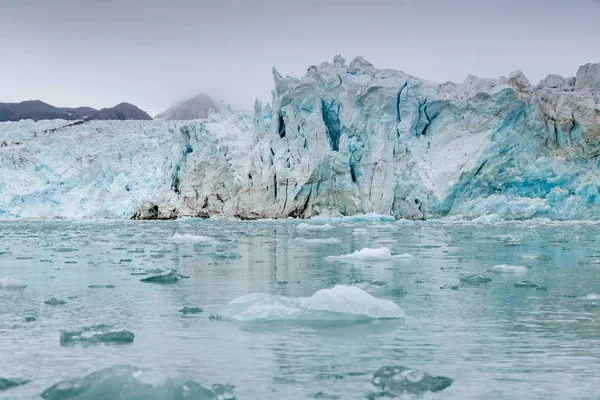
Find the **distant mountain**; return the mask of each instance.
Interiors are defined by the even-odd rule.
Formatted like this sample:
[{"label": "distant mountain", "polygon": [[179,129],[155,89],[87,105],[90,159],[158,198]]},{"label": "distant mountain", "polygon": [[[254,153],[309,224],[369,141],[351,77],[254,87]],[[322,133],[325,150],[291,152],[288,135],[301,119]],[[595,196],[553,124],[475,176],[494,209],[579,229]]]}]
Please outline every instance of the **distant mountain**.
[{"label": "distant mountain", "polygon": [[155,116],[155,119],[176,120],[184,120],[207,119],[209,110],[212,109],[216,112],[219,111],[218,107],[211,97],[204,93],[202,93],[182,103],[172,106],[165,111]]},{"label": "distant mountain", "polygon": [[36,121],[48,119],[56,119],[75,120],[84,118],[98,111],[90,107],[68,108],[62,108],[56,107],[38,100],[26,101],[19,103],[0,103],[0,121],[18,121],[24,119],[32,119]]},{"label": "distant mountain", "polygon": [[89,120],[152,120],[152,117],[144,111],[140,109],[136,106],[128,103],[121,103],[111,108],[104,108],[92,115],[85,119]]},{"label": "distant mountain", "polygon": [[38,100],[32,100],[19,103],[0,103],[0,122],[9,121],[17,121],[25,119],[31,119],[35,121],[56,119],[73,120],[107,120],[111,119],[122,120],[126,119],[137,120],[148,120],[152,119],[149,115],[135,106],[127,103],[122,103],[112,108],[103,109],[99,111],[90,107],[80,107],[74,108],[60,107],[56,107]]}]

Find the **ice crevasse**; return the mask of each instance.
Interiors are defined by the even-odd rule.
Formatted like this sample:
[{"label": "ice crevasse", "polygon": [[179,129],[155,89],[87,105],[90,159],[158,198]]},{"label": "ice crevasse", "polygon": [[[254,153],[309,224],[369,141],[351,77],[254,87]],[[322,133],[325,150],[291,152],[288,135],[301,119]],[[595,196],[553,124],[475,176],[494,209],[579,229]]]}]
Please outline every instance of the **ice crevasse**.
[{"label": "ice crevasse", "polygon": [[494,214],[506,220],[545,217],[556,219],[596,219],[600,217],[600,64],[588,64],[579,68],[576,77],[566,78],[551,74],[534,87],[520,71],[495,80],[469,76],[462,84],[428,82],[395,70],[378,70],[360,56],[348,64],[338,55],[333,62],[310,67],[303,78],[284,77],[274,70],[273,104],[256,103],[254,115],[227,110],[204,121],[175,122],[153,121],[94,121],[76,124],[65,121],[0,123],[0,217],[90,217],[160,219],[187,216],[235,216],[243,219],[356,215],[370,213],[409,219],[422,219],[455,216],[471,218]]}]

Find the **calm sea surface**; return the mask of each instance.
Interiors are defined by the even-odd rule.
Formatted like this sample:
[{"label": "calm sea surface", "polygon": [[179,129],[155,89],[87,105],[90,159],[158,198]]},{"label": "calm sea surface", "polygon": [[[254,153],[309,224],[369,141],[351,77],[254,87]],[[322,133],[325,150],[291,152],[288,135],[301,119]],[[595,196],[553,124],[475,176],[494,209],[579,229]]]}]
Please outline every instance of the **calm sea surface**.
[{"label": "calm sea surface", "polygon": [[[592,295],[600,292],[600,224],[527,222],[487,225],[453,222],[354,222],[350,220],[321,221],[298,227],[300,221],[259,222],[182,220],[165,222],[0,222],[0,378],[29,382],[0,392],[1,399],[35,399],[58,382],[87,376],[103,369],[125,364],[157,374],[147,385],[163,385],[161,379],[196,382],[209,389],[214,384],[234,385],[233,393],[238,400],[290,399],[375,399],[380,390],[372,382],[374,373],[384,366],[401,366],[452,379],[452,385],[441,392],[395,393],[401,398],[450,399],[600,399],[600,296]],[[356,286],[377,298],[391,300],[404,309],[405,319],[360,321],[340,315],[329,321],[234,321],[215,318],[234,299],[254,292],[304,298],[336,285]],[[114,330],[126,329],[135,335],[134,343],[61,343],[61,331],[76,331],[102,324]],[[349,254],[359,249],[388,247],[393,254],[412,254],[412,258],[332,260],[325,257]],[[99,381],[89,393],[48,399],[109,399],[111,381]],[[139,280],[161,274],[174,268],[185,278],[170,284],[143,283]],[[474,286],[459,280],[469,274],[483,274],[493,280]],[[182,314],[182,307],[201,307],[202,313]],[[498,267],[505,273],[488,271],[501,264],[528,268]],[[53,298],[66,304],[51,305],[44,303]],[[26,287],[17,289],[13,280],[21,281]]]}]

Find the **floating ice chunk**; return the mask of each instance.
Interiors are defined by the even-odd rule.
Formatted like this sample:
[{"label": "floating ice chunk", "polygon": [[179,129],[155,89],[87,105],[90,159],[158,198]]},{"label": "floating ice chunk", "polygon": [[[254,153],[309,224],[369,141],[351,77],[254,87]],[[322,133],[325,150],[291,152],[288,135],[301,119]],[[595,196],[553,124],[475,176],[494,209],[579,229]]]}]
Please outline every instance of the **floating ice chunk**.
[{"label": "floating ice chunk", "polygon": [[29,382],[29,380],[11,379],[1,378],[0,376],[0,392],[3,391],[19,386],[23,385]]},{"label": "floating ice chunk", "polygon": [[202,313],[203,311],[203,309],[199,307],[185,307],[181,309],[178,311],[185,315],[188,314],[195,314]]},{"label": "floating ice chunk", "polygon": [[524,266],[515,266],[504,264],[500,265],[497,265],[493,267],[488,269],[489,272],[500,273],[510,273],[523,274],[528,272],[528,268]]},{"label": "floating ice chunk", "polygon": [[305,238],[299,238],[297,243],[310,244],[338,244],[341,242],[340,239],[336,238],[309,238],[311,239]]},{"label": "floating ice chunk", "polygon": [[0,278],[0,289],[21,289],[26,287],[27,285],[23,282],[19,280],[11,278]]},{"label": "floating ice chunk", "polygon": [[232,392],[234,386],[228,385],[213,385],[212,390],[204,387],[193,381],[182,381],[168,378],[160,374],[150,371],[131,366],[114,366],[93,373],[85,377],[62,381],[47,389],[41,394],[42,398],[48,400],[87,400],[108,399],[147,400],[165,400],[188,399],[217,400],[223,399],[234,400],[235,398]]},{"label": "floating ice chunk", "polygon": [[453,291],[459,290],[459,286],[455,285],[442,285],[440,288],[440,289],[445,290],[455,290]]},{"label": "floating ice chunk", "polygon": [[471,275],[467,275],[460,277],[460,282],[465,285],[480,285],[488,283],[492,281],[492,279],[484,275],[480,274],[469,274]]},{"label": "floating ice chunk", "polygon": [[479,217],[473,219],[471,222],[475,223],[490,224],[495,223],[499,223],[505,221],[501,217],[496,214],[492,214],[488,215],[483,215]]},{"label": "floating ice chunk", "polygon": [[522,259],[539,260],[551,260],[551,257],[546,255],[537,255],[523,254],[518,257]]},{"label": "floating ice chunk", "polygon": [[595,293],[591,293],[584,296],[582,296],[577,299],[583,300],[594,301],[600,301],[600,295]]},{"label": "floating ice chunk", "polygon": [[127,330],[110,330],[108,326],[100,326],[85,328],[79,331],[61,331],[60,336],[60,342],[61,346],[68,346],[78,344],[87,345],[104,343],[107,344],[129,344],[134,342],[134,334]]},{"label": "floating ice chunk", "polygon": [[392,216],[388,215],[384,215],[373,213],[369,213],[365,214],[360,214],[351,216],[339,217],[334,217],[316,216],[311,218],[310,221],[321,222],[342,222],[349,223],[372,222],[394,222],[397,220]]},{"label": "floating ice chunk", "polygon": [[349,260],[372,261],[383,261],[390,260],[396,258],[412,258],[412,255],[408,254],[394,255],[391,253],[390,249],[386,247],[383,247],[378,249],[365,248],[356,251],[351,254],[344,255],[338,256],[330,256],[326,258],[329,260]]},{"label": "floating ice chunk", "polygon": [[398,305],[391,301],[376,298],[357,287],[338,285],[332,288],[320,290],[310,297],[289,297],[260,293],[243,296],[233,300],[219,316],[221,319],[243,321],[305,320],[303,321],[330,320],[379,319],[395,319],[404,318],[404,312]]},{"label": "floating ice chunk", "polygon": [[390,392],[393,394],[401,394],[406,392],[413,394],[422,394],[426,392],[439,392],[451,386],[453,380],[449,378],[441,376],[432,376],[423,371],[399,366],[393,367],[382,367],[373,375],[372,384],[384,392]]},{"label": "floating ice chunk", "polygon": [[538,286],[538,285],[532,282],[528,281],[520,281],[515,283],[514,282],[514,287],[521,288],[537,288]]},{"label": "floating ice chunk", "polygon": [[177,241],[192,242],[207,243],[205,244],[215,245],[221,243],[215,239],[211,237],[199,235],[183,234],[175,233],[173,237],[172,236],[172,240]]},{"label": "floating ice chunk", "polygon": [[45,304],[53,306],[63,305],[66,304],[66,301],[60,300],[55,299],[57,298],[52,298],[52,299],[45,301]]},{"label": "floating ice chunk", "polygon": [[334,228],[329,224],[326,224],[320,225],[304,223],[300,223],[296,228],[297,230],[302,231],[315,231],[330,230]]},{"label": "floating ice chunk", "polygon": [[169,273],[169,274],[153,276],[139,280],[142,282],[148,283],[167,284],[172,284],[176,283],[181,279],[177,275],[173,273]]},{"label": "floating ice chunk", "polygon": [[114,288],[117,286],[113,285],[89,285],[88,288],[95,289],[100,289],[105,288],[107,289]]},{"label": "floating ice chunk", "polygon": [[223,252],[218,252],[214,253],[207,254],[207,256],[216,259],[238,259],[242,258],[241,254],[237,253]]}]

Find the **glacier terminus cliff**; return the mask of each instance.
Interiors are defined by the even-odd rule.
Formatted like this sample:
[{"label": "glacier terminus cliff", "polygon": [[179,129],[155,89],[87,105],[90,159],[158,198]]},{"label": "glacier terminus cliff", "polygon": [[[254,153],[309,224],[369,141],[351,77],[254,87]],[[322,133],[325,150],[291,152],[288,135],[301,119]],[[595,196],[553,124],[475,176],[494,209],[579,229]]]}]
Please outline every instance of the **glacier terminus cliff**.
[{"label": "glacier terminus cliff", "polygon": [[340,55],[333,62],[310,67],[303,78],[284,77],[275,70],[272,104],[256,103],[253,115],[225,108],[202,121],[24,121],[0,123],[0,218],[113,218],[168,219],[187,216],[196,217],[230,216],[247,219],[353,215],[374,213],[415,220],[446,217],[471,218],[491,215],[506,219],[600,219],[600,64],[584,64],[571,79],[552,74],[533,86],[520,71],[496,80],[468,77],[462,84],[428,82],[395,70],[378,70],[360,56],[348,64]]}]

